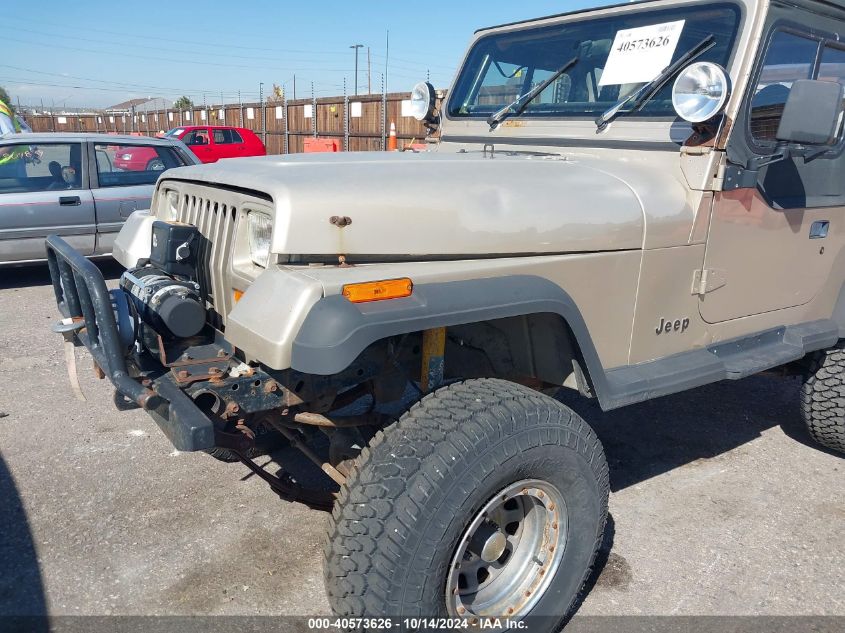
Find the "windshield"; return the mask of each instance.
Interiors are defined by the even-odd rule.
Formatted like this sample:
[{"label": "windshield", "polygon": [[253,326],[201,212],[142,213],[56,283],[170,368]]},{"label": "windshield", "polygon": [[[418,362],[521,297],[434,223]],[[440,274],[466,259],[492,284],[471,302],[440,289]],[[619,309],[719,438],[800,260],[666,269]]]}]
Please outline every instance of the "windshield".
[{"label": "windshield", "polygon": [[[594,118],[657,76],[663,69],[711,34],[715,37],[716,45],[698,59],[728,66],[740,17],[739,8],[732,4],[713,4],[702,7],[679,7],[674,9],[636,12],[628,11],[609,17],[492,34],[478,40],[470,52],[450,98],[446,114],[452,118],[485,118],[514,101],[553,75],[567,59],[578,55],[579,62],[552,83],[526,107],[520,118],[555,117]],[[631,116],[674,117],[670,81],[643,109]]]},{"label": "windshield", "polygon": [[184,128],[175,128],[170,130],[165,133],[165,136],[172,137],[178,137],[184,132]]}]

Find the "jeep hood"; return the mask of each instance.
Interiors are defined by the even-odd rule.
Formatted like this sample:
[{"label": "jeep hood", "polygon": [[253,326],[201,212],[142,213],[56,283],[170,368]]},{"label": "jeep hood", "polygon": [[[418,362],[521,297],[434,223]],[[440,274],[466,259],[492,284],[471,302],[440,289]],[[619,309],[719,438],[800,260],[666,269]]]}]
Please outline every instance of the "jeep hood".
[{"label": "jeep hood", "polygon": [[[638,196],[624,180],[602,169],[559,156],[497,154],[494,158],[478,153],[368,153],[314,154],[238,159],[168,171],[166,178],[197,181],[258,191],[273,198],[276,216],[271,247],[274,253],[303,255],[430,256],[469,256],[602,251],[642,248],[643,240],[643,210]],[[341,227],[329,221],[334,216],[349,218],[350,224]]]}]

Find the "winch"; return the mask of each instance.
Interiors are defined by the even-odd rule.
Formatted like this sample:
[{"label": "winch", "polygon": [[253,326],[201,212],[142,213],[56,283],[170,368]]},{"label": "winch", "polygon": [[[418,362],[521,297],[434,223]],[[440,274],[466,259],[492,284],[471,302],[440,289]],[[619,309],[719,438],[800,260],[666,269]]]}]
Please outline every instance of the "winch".
[{"label": "winch", "polygon": [[201,289],[196,280],[196,254],[199,247],[200,237],[196,227],[181,223],[157,221],[153,224],[150,262],[145,266],[128,270],[121,277],[120,286],[126,293],[140,319],[164,338],[186,338],[198,335],[206,323],[206,311],[200,293]]},{"label": "winch", "polygon": [[205,325],[206,313],[200,294],[200,285],[193,281],[176,279],[153,267],[130,269],[122,274],[119,285],[126,293],[140,318],[158,333],[166,337],[186,338],[198,335]]}]

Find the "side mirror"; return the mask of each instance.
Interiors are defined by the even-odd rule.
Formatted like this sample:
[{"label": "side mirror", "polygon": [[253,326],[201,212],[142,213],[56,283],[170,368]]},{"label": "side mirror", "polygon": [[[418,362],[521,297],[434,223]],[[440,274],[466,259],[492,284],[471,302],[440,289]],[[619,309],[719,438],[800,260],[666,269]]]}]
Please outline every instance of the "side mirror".
[{"label": "side mirror", "polygon": [[845,110],[845,89],[841,83],[816,80],[798,80],[793,83],[787,98],[776,135],[777,145],[771,155],[751,157],[743,167],[738,169],[730,188],[749,188],[757,186],[759,171],[766,166],[793,158],[803,158],[805,162],[824,157],[830,147],[836,144],[840,138]]},{"label": "side mirror", "polygon": [[779,142],[794,144],[819,146],[835,144],[841,128],[843,112],[843,85],[837,82],[814,80],[798,80],[793,83],[780,122],[776,137]]}]

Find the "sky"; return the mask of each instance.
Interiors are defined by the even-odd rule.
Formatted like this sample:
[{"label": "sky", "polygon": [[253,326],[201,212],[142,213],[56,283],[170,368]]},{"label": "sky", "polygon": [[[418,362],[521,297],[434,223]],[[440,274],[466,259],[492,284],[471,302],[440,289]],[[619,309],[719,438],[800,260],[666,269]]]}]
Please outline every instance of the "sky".
[{"label": "sky", "polygon": [[295,75],[296,97],[310,96],[312,81],[317,96],[342,95],[345,78],[349,95],[354,93],[355,51],[349,47],[359,43],[358,93],[368,92],[367,52],[370,48],[372,91],[380,92],[389,41],[388,91],[406,91],[428,76],[438,89],[448,87],[473,32],[478,28],[610,3],[610,0],[553,0],[414,3],[410,2],[315,0],[233,2],[229,0],[111,0],[43,1],[32,3],[5,1],[0,9],[0,37],[5,45],[0,56],[0,85],[6,88],[14,103],[49,108],[105,107],[133,98],[145,97],[174,99],[185,94],[196,104],[237,103],[239,90],[244,101],[257,101],[262,81],[266,95],[278,83],[292,99]]}]

